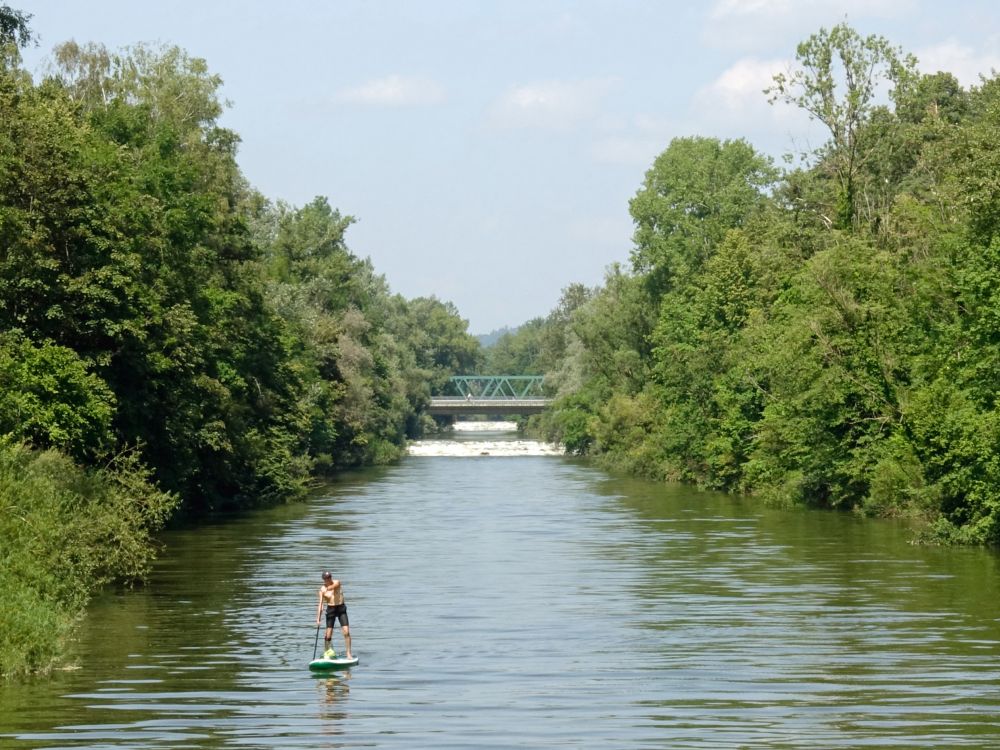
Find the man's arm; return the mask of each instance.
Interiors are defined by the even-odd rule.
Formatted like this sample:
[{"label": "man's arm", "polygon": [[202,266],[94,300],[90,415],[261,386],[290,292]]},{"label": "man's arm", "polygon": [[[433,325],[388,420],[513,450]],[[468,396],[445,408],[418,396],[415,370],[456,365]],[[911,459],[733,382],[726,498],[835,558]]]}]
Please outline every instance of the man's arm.
[{"label": "man's arm", "polygon": [[323,604],[323,589],[321,588],[318,595],[319,598],[317,610],[316,621],[317,625],[319,625],[321,621],[321,617]]}]

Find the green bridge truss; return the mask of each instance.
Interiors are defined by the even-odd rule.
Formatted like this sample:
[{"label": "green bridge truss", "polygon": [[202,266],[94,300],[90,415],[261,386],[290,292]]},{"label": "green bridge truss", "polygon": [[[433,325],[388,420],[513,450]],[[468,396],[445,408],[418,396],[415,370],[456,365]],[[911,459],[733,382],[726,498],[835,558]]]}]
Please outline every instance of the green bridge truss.
[{"label": "green bridge truss", "polygon": [[450,377],[446,395],[481,400],[534,399],[545,398],[543,391],[543,376],[498,375],[494,376],[460,375]]}]

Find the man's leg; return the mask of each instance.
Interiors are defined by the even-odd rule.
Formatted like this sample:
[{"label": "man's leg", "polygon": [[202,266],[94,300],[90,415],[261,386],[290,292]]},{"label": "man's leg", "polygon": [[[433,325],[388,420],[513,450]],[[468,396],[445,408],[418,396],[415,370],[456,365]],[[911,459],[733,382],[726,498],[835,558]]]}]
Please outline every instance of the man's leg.
[{"label": "man's leg", "polygon": [[328,626],[325,632],[324,641],[325,641],[324,656],[331,649],[332,645],[332,640],[333,626]]},{"label": "man's leg", "polygon": [[349,628],[350,627],[346,625],[342,627],[342,631],[345,643],[346,658],[350,659],[352,658],[351,647],[351,638]]}]

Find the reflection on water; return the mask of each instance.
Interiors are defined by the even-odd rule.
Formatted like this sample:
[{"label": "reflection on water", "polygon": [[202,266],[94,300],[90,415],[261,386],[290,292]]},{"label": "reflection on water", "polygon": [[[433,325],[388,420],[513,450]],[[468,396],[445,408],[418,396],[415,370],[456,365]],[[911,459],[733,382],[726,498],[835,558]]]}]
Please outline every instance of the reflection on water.
[{"label": "reflection on water", "polygon": [[[1000,569],[992,552],[911,547],[904,528],[831,513],[765,511],[744,500],[608,476],[561,456],[510,456],[500,460],[413,456],[398,465],[351,475],[310,504],[275,509],[227,524],[169,534],[149,587],[107,594],[92,607],[76,645],[78,668],[35,683],[0,686],[0,746],[18,748],[176,748],[507,747],[721,748],[990,747],[1000,744]],[[359,668],[315,677],[306,668],[315,644],[315,601],[323,568],[343,579]],[[515,442],[515,437],[482,433],[461,440]]]},{"label": "reflection on water", "polygon": [[351,676],[349,671],[333,676],[314,676],[317,691],[319,708],[318,717],[320,721],[318,725],[320,731],[325,738],[343,736],[349,717],[347,700],[350,692],[349,683]]}]

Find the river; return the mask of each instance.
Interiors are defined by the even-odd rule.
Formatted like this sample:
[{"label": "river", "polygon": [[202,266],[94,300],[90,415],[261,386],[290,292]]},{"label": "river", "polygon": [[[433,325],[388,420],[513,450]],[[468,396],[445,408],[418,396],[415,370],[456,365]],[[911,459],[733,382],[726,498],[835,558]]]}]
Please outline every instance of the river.
[{"label": "river", "polygon": [[[73,667],[45,679],[0,685],[0,746],[7,748],[852,748],[984,748],[1000,746],[1000,558],[990,551],[912,546],[904,526],[824,512],[766,510],[745,499],[613,477],[543,447],[497,431],[420,444],[397,465],[346,475],[311,502],[258,512],[236,521],[169,533],[147,586],[134,591],[108,591],[90,606],[73,649]],[[316,678],[306,668],[316,646],[315,603],[324,568],[343,580],[358,668]]]}]

